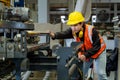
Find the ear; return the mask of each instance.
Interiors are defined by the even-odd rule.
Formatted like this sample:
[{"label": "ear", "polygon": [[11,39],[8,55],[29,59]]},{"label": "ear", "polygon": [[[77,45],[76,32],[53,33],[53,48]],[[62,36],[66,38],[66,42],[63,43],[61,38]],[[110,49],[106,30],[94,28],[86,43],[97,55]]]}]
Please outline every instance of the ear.
[{"label": "ear", "polygon": [[81,25],[84,29],[85,24],[83,21],[81,24]]},{"label": "ear", "polygon": [[81,23],[82,27],[84,23],[82,21]]}]

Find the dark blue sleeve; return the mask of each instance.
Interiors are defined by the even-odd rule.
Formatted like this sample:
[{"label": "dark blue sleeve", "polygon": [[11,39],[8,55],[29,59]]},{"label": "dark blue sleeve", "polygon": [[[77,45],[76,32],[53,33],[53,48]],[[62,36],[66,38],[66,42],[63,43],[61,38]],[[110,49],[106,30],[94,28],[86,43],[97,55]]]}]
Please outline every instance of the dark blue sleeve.
[{"label": "dark blue sleeve", "polygon": [[61,32],[57,32],[55,33],[55,37],[52,39],[64,39],[73,38],[72,32],[71,28],[69,28],[66,30]]}]

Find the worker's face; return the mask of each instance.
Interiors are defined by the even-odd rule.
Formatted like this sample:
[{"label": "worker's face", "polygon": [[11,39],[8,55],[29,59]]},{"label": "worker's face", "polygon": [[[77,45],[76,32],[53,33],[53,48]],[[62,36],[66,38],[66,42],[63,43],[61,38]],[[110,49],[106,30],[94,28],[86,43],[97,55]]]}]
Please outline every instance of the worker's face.
[{"label": "worker's face", "polygon": [[77,33],[78,32],[82,30],[83,28],[82,27],[83,23],[79,23],[79,24],[72,25],[72,27],[71,27],[73,32]]}]

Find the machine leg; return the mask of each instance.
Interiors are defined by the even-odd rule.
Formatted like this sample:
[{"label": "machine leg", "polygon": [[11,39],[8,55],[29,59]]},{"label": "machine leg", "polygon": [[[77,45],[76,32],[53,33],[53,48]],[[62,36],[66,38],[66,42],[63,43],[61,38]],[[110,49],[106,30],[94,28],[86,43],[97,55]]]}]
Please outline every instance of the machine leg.
[{"label": "machine leg", "polygon": [[120,36],[119,38],[119,42],[118,40],[119,45],[117,46],[119,46],[118,59],[118,72],[117,70],[118,74],[117,77],[118,75],[117,79],[118,78],[117,80],[120,80],[120,75],[119,77],[120,73]]},{"label": "machine leg", "polygon": [[15,76],[16,80],[21,80],[21,64],[22,60],[20,59],[16,59],[14,60],[15,66],[16,70],[15,68],[16,72],[16,75]]}]

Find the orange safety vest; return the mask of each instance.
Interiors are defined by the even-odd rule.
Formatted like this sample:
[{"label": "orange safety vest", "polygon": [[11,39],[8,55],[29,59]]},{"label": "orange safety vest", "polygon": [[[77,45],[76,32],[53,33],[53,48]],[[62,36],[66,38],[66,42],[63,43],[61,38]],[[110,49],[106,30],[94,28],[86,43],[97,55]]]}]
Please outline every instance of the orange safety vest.
[{"label": "orange safety vest", "polygon": [[[86,25],[85,28],[84,38],[84,42],[81,48],[82,48],[83,51],[85,49],[88,50],[93,47],[92,44],[93,43],[92,38],[92,32],[93,26],[89,25]],[[105,50],[106,46],[106,45],[102,37],[99,35],[100,39],[101,47],[98,51],[99,52],[95,53],[92,57],[91,55],[91,58],[96,58]],[[80,38],[77,37],[75,33],[73,33],[73,36],[77,43],[78,42],[80,41]],[[82,54],[84,54],[84,52],[80,52],[80,56]]]}]

